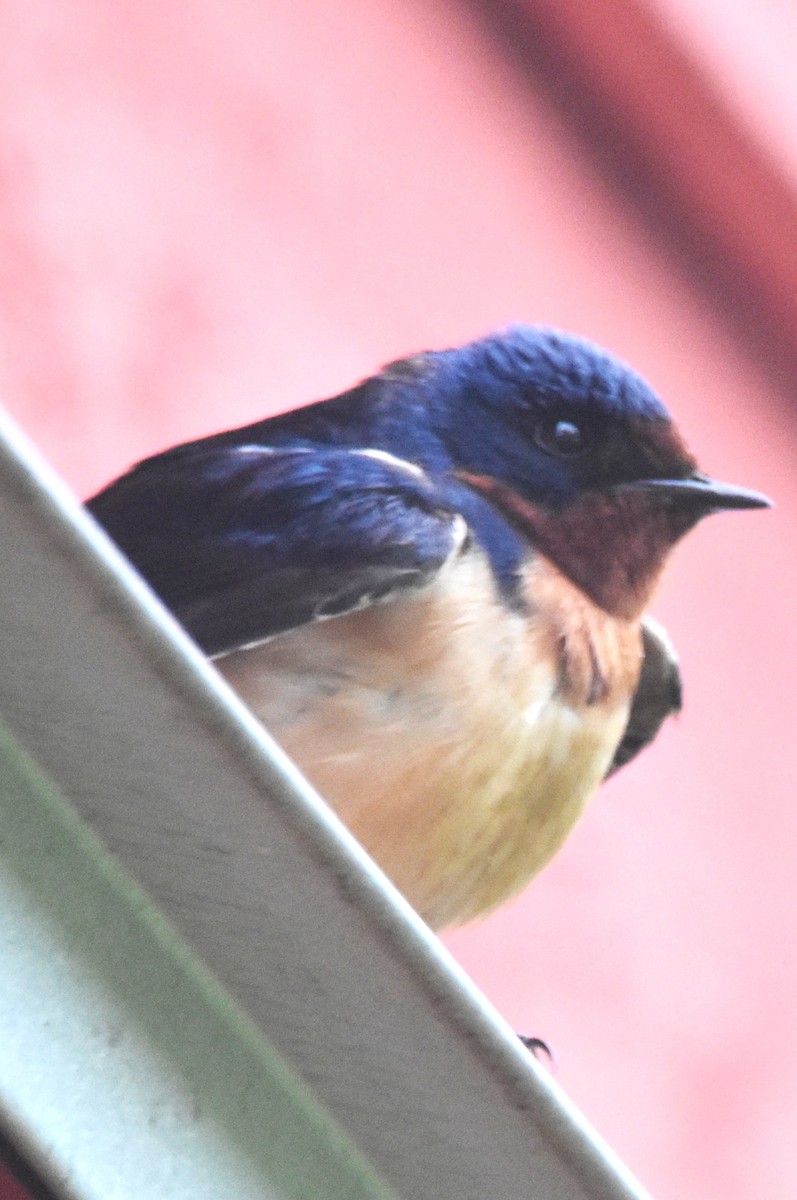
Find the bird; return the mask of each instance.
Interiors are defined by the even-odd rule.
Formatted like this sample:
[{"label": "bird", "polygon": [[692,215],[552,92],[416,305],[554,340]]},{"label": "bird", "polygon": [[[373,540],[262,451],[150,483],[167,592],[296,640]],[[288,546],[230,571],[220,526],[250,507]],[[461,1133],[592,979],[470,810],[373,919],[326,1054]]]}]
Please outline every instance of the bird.
[{"label": "bird", "polygon": [[482,917],[521,891],[558,850],[601,781],[639,754],[681,704],[681,674],[672,642],[647,611],[671,548],[702,518],[717,511],[769,507],[762,494],[719,482],[701,472],[659,396],[630,366],[589,340],[543,326],[516,324],[455,348],[428,351],[400,359],[339,395],[238,428],[178,445],[139,463],[87,502],[89,511],[433,930]]}]

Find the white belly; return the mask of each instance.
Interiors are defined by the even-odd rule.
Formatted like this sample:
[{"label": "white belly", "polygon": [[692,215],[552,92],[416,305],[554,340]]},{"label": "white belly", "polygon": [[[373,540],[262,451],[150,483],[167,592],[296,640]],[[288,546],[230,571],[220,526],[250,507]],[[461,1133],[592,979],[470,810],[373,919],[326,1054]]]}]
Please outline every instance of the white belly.
[{"label": "white belly", "polygon": [[[639,631],[600,614],[595,626],[594,609],[575,588],[569,614],[575,604],[591,618],[589,651],[569,636],[569,676],[564,679],[559,659],[563,613],[541,610],[531,624],[495,599],[492,578],[481,556],[461,557],[426,589],[356,613],[307,626],[252,649],[217,659],[218,667],[411,902],[434,928],[461,922],[490,909],[525,885],[561,844],[608,767],[628,717],[627,683],[588,703],[597,645],[603,656],[621,661],[629,680],[639,671]],[[529,581],[533,600],[547,591]]]}]

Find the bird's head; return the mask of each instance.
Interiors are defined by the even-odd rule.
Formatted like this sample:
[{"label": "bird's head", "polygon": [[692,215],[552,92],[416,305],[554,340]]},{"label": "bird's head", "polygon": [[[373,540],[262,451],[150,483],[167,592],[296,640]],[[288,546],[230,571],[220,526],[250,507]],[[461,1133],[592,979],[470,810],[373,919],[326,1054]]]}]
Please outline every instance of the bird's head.
[{"label": "bird's head", "polygon": [[724,509],[767,507],[770,502],[760,494],[716,482],[700,472],[661,401],[639,375],[614,357],[586,341],[548,329],[518,326],[454,350],[435,353],[387,369],[422,375],[429,421],[457,479],[484,497],[598,604],[615,615],[633,619],[645,609],[669,551],[679,538],[707,514]]}]

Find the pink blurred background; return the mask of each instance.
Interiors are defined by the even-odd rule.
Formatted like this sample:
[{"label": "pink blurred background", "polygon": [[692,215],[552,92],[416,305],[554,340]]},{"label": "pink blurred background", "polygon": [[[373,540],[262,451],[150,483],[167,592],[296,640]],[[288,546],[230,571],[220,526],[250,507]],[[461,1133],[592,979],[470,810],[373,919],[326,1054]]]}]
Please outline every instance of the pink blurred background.
[{"label": "pink blurred background", "polygon": [[[539,0],[498,5],[462,0],[293,0],[292,4],[174,0],[166,5],[137,0],[6,0],[0,17],[0,397],[79,494],[86,495],[141,456],[175,442],[330,394],[405,352],[457,343],[513,319],[550,323],[593,337],[635,364],[664,396],[708,471],[772,494],[776,511],[711,519],[678,550],[655,609],[682,653],[686,710],[646,755],[605,788],[558,859],[516,904],[445,940],[488,997],[518,1029],[543,1037],[556,1049],[559,1082],[656,1197],[738,1200],[794,1195],[797,1100],[795,918],[797,811],[794,803],[797,562],[797,485],[794,480],[797,257],[796,10],[775,0],[650,0]],[[0,1179],[2,1200],[18,1193]]]}]

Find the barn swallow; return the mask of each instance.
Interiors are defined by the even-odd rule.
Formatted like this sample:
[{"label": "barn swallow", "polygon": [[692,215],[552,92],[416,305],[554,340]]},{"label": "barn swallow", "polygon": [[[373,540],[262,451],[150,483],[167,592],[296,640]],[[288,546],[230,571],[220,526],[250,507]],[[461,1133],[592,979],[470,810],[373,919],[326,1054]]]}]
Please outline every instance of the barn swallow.
[{"label": "barn swallow", "polygon": [[344,394],[237,429],[178,446],[139,464],[88,502],[90,511],[429,924],[438,929],[485,913],[520,890],[559,848],[599,781],[640,752],[680,703],[679,666],[665,633],[645,615],[666,558],[677,541],[709,512],[769,506],[765,496],[715,481],[699,471],[657,394],[626,365],[589,342],[545,328],[517,326],[455,349],[424,353],[391,364]]}]

